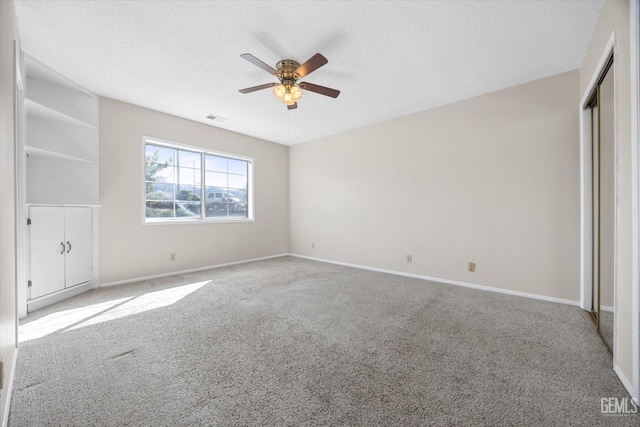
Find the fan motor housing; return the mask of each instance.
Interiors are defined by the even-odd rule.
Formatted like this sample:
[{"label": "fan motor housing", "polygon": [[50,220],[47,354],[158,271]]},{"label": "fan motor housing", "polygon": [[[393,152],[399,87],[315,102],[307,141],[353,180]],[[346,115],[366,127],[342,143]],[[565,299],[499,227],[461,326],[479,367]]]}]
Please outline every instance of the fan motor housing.
[{"label": "fan motor housing", "polygon": [[278,76],[282,82],[282,80],[297,80],[297,76],[294,76],[294,71],[300,67],[300,64],[296,61],[288,59],[280,60],[276,65],[278,72]]}]

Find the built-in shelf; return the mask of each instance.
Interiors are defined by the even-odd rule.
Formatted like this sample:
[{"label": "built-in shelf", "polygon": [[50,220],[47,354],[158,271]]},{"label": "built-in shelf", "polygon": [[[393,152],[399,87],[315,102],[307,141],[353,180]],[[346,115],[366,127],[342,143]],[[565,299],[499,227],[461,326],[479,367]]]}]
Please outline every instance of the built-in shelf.
[{"label": "built-in shelf", "polygon": [[64,113],[42,104],[32,99],[25,98],[25,104],[27,116],[37,117],[55,121],[63,122],[73,126],[78,126],[90,128],[97,128],[92,124],[88,123],[80,119],[76,118]]},{"label": "built-in shelf", "polygon": [[25,71],[27,78],[25,82],[24,101],[26,120],[24,155],[26,159],[26,203],[96,205],[99,201],[99,166],[98,97],[38,61],[25,56]]},{"label": "built-in shelf", "polygon": [[74,91],[80,92],[90,97],[94,97],[95,95],[80,85],[71,80],[45,64],[27,54],[25,58],[27,64],[26,73],[27,77],[45,81],[54,85],[68,88]]},{"label": "built-in shelf", "polygon": [[40,148],[27,146],[25,150],[27,157],[42,157],[54,159],[86,163],[86,164],[97,165],[97,162],[85,159],[78,157],[68,155],[61,153]]}]

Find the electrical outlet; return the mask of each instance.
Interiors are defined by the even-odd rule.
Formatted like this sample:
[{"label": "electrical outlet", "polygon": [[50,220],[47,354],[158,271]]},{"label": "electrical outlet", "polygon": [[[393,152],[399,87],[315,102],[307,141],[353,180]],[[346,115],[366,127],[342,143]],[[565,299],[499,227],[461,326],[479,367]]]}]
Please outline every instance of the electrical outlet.
[{"label": "electrical outlet", "polygon": [[471,272],[475,272],[476,268],[476,263],[472,262],[469,262],[468,267],[468,271]]},{"label": "electrical outlet", "polygon": [[176,253],[171,253],[170,256],[170,261],[175,261],[176,259]]},{"label": "electrical outlet", "polygon": [[315,249],[315,244],[313,241],[311,244],[311,248],[314,249]]},{"label": "electrical outlet", "polygon": [[411,256],[410,254],[406,256],[406,262],[408,263],[412,263],[412,254]]}]

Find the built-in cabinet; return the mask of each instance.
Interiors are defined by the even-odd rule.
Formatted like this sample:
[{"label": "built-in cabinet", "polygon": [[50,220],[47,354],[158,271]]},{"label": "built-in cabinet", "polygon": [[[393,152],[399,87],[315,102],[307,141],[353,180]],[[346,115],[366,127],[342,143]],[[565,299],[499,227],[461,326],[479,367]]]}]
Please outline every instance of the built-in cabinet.
[{"label": "built-in cabinet", "polygon": [[92,209],[88,207],[29,207],[29,244],[30,250],[29,295],[30,299],[34,299],[73,287],[93,280],[92,264]]},{"label": "built-in cabinet", "polygon": [[25,198],[29,219],[27,223],[28,247],[28,279],[26,296],[27,310],[31,311],[58,301],[94,287],[97,282],[97,257],[99,188],[98,99],[95,95],[33,58],[25,56],[24,110],[25,114],[24,142],[25,166]]}]

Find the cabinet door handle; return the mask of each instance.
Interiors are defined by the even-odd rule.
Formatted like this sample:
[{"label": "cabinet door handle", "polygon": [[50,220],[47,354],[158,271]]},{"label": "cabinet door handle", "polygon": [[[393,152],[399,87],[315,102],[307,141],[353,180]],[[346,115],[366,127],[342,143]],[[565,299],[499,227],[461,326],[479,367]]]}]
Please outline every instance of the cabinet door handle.
[{"label": "cabinet door handle", "polygon": [[66,252],[69,253],[71,251],[72,247],[72,246],[68,240],[67,242],[68,248]]},{"label": "cabinet door handle", "polygon": [[65,247],[64,242],[60,242],[60,243],[62,247],[62,252],[61,250],[60,254],[64,254],[65,250]]}]

